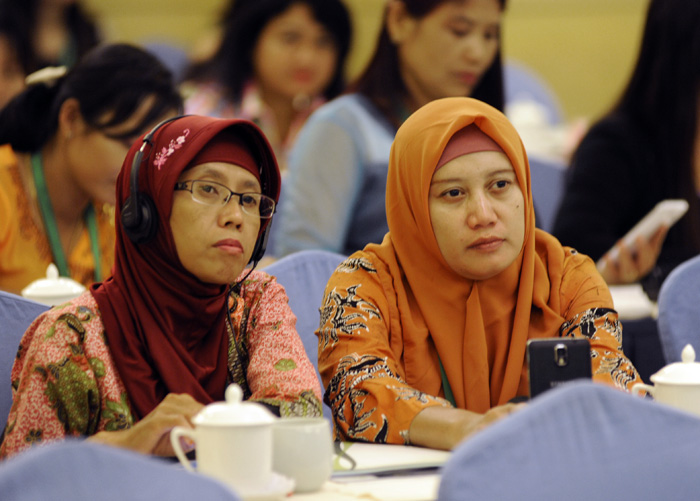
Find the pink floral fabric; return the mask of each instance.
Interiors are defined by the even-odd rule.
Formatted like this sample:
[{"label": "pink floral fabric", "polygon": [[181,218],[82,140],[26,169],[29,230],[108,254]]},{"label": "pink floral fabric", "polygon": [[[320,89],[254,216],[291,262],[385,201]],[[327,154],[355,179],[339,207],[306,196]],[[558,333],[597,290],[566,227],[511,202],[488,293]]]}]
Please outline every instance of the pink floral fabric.
[{"label": "pink floral fabric", "polygon": [[[89,291],[71,302],[54,308],[36,318],[23,337],[12,372],[13,401],[0,450],[1,459],[13,455],[33,445],[55,441],[71,436],[89,436],[101,431],[115,431],[131,427],[135,423],[128,396],[105,341],[104,328],[96,302]],[[261,271],[253,271],[243,285],[239,295],[232,295],[229,301],[230,326],[229,335],[229,380],[242,385],[246,398],[262,402],[279,410],[281,416],[321,416],[321,389],[313,367],[307,356],[295,328],[296,319],[288,305],[285,290],[274,278]]]}]

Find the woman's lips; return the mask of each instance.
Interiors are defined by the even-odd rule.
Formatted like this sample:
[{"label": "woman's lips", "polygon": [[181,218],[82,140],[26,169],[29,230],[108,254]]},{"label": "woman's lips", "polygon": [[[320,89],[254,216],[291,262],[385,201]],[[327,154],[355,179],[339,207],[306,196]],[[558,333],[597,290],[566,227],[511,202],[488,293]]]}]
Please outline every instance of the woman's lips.
[{"label": "woman's lips", "polygon": [[241,243],[237,240],[233,239],[225,239],[217,242],[214,246],[225,252],[232,254],[243,254],[243,247]]},{"label": "woman's lips", "polygon": [[468,248],[472,250],[483,252],[491,252],[498,249],[503,243],[505,239],[499,238],[482,238],[472,243]]},{"label": "woman's lips", "polygon": [[472,86],[476,84],[478,78],[476,73],[468,72],[458,72],[457,75],[458,79],[464,84]]},{"label": "woman's lips", "polygon": [[302,83],[307,83],[313,80],[313,72],[305,70],[298,70],[292,73],[292,78],[296,81]]}]

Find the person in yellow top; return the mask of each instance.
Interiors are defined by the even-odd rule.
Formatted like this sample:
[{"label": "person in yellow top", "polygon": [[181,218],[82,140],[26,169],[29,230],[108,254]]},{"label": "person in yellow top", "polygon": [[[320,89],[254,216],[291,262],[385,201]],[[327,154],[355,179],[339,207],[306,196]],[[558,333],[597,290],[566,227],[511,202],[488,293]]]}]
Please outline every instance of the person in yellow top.
[{"label": "person in yellow top", "polygon": [[125,44],[109,44],[92,50],[67,73],[56,67],[30,77],[27,88],[0,110],[0,259],[0,289],[19,294],[30,282],[45,276],[48,265],[55,262],[61,276],[69,276],[87,286],[110,276],[114,258],[115,236],[113,206],[115,199],[115,182],[123,160],[133,140],[164,118],[177,114],[183,106],[169,71],[154,57],[139,48]]}]

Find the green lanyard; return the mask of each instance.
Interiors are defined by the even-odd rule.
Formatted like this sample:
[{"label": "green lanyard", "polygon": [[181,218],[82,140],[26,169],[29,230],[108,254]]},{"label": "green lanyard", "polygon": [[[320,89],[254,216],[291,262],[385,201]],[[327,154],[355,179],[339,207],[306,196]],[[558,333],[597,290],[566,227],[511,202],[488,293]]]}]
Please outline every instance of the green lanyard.
[{"label": "green lanyard", "polygon": [[[41,215],[44,223],[55,263],[61,276],[70,277],[70,273],[67,260],[62,247],[53,209],[50,202],[43,170],[43,163],[41,153],[39,152],[31,155],[31,163]],[[97,222],[94,206],[90,204],[84,213],[85,223],[88,230],[91,245],[91,249],[95,263],[95,271],[94,278],[96,282],[102,278]]]},{"label": "green lanyard", "polygon": [[457,407],[451,387],[446,375],[443,365],[440,358],[438,356],[439,365],[443,387],[445,399],[449,401],[455,408]]}]

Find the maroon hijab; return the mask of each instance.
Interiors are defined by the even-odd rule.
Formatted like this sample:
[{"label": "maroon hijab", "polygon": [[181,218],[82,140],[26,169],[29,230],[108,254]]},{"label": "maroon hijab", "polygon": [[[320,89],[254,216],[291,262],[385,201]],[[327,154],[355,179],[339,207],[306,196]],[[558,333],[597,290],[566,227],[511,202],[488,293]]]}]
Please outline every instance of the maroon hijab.
[{"label": "maroon hijab", "polygon": [[[226,329],[228,286],[203,283],[183,267],[178,258],[169,222],[175,184],[182,171],[191,166],[195,157],[206,158],[201,152],[209,147],[221,149],[220,132],[236,141],[237,147],[249,149],[240,157],[253,157],[259,162],[264,194],[278,200],[280,185],[279,171],[272,151],[262,132],[252,123],[244,120],[228,120],[197,116],[185,116],[160,126],[152,136],[152,146],[145,147],[138,174],[139,192],[151,198],[155,207],[157,226],[155,237],[146,243],[136,244],[129,239],[121,223],[121,212],[130,192],[130,180],[133,161],[143,143],[143,137],[133,145],[126,157],[117,182],[116,242],[115,263],[112,277],[101,284],[93,285],[91,289],[100,309],[109,348],[127,392],[137,419],[143,418],[158,405],[168,393],[187,393],[203,404],[223,399],[227,378],[228,339]],[[236,148],[224,148],[233,158],[219,160],[237,164]]]}]

